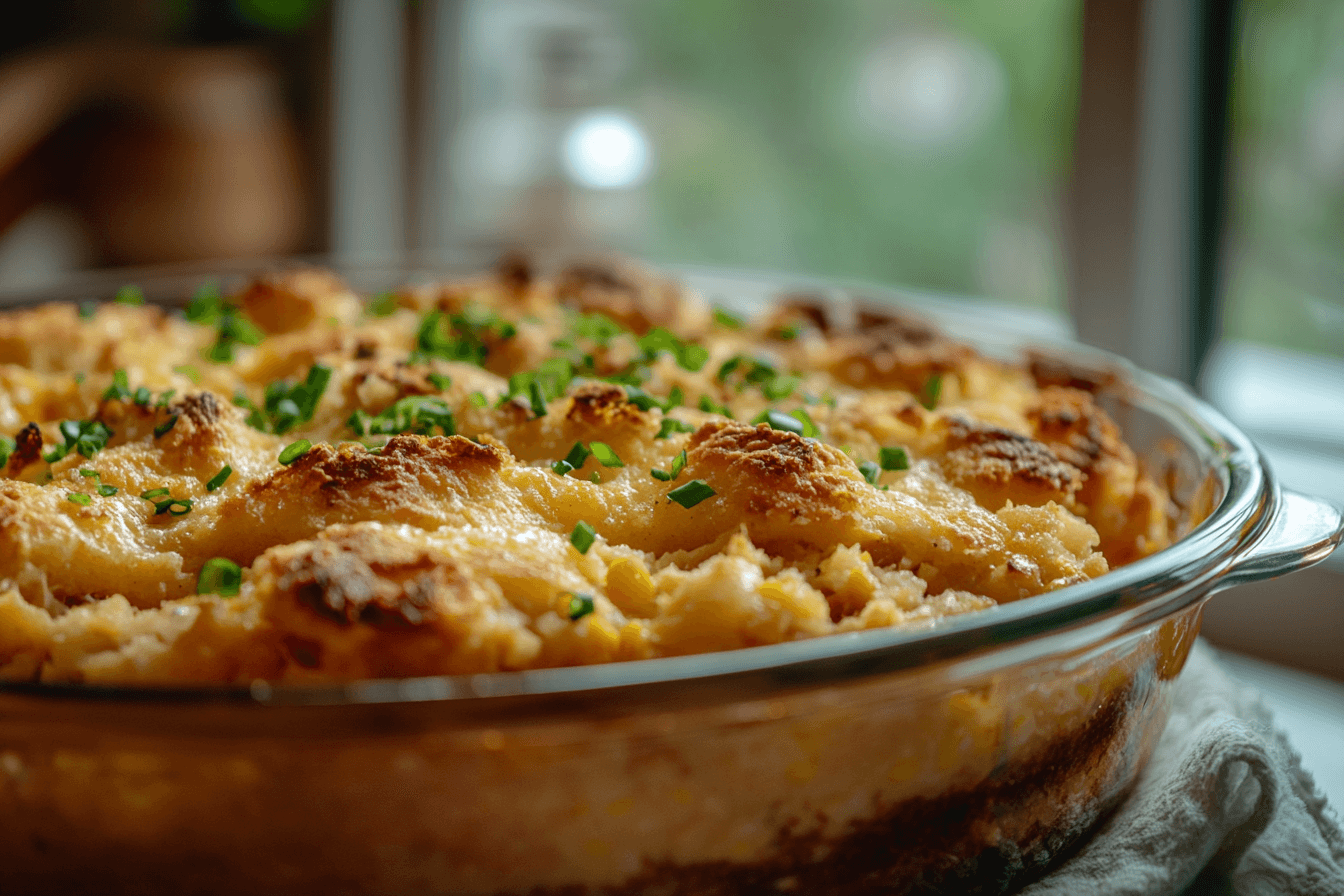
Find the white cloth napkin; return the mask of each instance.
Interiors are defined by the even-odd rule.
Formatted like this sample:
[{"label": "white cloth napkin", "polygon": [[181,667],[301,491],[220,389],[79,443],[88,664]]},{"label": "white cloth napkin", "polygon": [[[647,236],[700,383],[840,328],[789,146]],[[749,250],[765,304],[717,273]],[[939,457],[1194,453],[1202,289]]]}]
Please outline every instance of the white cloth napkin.
[{"label": "white cloth napkin", "polygon": [[1079,852],[1051,874],[1022,891],[1022,896],[1131,896],[1230,894],[1241,896],[1342,896],[1344,892],[1344,833],[1283,734],[1272,726],[1270,714],[1256,692],[1234,680],[1220,668],[1210,648],[1199,642],[1175,686],[1173,706],[1166,729],[1130,797]]}]

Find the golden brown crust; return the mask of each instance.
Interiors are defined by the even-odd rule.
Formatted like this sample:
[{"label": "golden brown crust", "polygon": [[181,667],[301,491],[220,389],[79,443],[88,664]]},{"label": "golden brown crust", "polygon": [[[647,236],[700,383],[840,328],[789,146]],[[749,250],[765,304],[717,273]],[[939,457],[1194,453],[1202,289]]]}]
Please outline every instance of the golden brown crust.
[{"label": "golden brown crust", "polygon": [[[803,298],[748,326],[713,323],[704,307],[669,280],[633,266],[576,266],[547,281],[516,260],[483,277],[400,292],[375,316],[332,274],[300,269],[264,277],[227,302],[267,334],[258,345],[157,309],[107,305],[85,318],[63,305],[0,314],[0,413],[17,443],[0,479],[0,626],[29,634],[0,641],[2,674],[99,681],[318,680],[485,671],[666,656],[771,643],[875,626],[921,624],[1085,580],[1168,542],[1168,502],[1088,391],[1036,384],[1026,369],[990,361],[912,317],[861,312],[855,330]],[[198,576],[211,558],[239,565],[238,594],[196,595]],[[36,349],[38,336],[71,347],[64,353]]]}]

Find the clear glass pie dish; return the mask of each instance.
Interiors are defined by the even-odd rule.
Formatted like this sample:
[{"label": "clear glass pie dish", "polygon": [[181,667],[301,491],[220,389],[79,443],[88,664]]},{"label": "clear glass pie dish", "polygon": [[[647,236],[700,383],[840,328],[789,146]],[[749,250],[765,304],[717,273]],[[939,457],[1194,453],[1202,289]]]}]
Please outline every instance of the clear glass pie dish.
[{"label": "clear glass pie dish", "polygon": [[[249,687],[124,688],[30,683],[0,683],[0,858],[6,892],[199,893],[824,893],[1002,892],[1043,871],[1122,799],[1163,729],[1173,683],[1197,634],[1203,602],[1221,589],[1317,563],[1338,543],[1344,521],[1330,505],[1282,489],[1247,437],[1182,387],[1079,345],[1032,346],[971,325],[954,332],[992,354],[1033,349],[1095,381],[1130,444],[1167,477],[1189,516],[1190,531],[1170,548],[1088,582],[919,628],[875,630],[697,656],[538,671],[296,687],[256,682]],[[152,300],[180,301],[203,277],[231,275],[217,267],[133,276]],[[334,265],[361,291],[452,270]],[[130,275],[120,274],[18,301],[108,295]],[[739,273],[762,294],[800,286],[796,281]],[[689,284],[719,290],[723,276],[688,270]],[[860,295],[828,285],[829,301],[844,302]]]}]

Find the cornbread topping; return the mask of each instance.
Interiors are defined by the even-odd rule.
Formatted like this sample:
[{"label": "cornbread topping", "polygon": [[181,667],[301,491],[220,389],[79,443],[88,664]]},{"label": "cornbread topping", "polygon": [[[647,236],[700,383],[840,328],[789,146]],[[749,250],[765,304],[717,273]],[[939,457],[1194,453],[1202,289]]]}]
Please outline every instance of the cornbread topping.
[{"label": "cornbread topping", "polygon": [[516,260],[490,275],[361,299],[331,273],[303,268],[261,278],[234,296],[205,285],[182,313],[144,304],[134,289],[101,306],[50,305],[0,314],[0,678],[133,683],[331,680],[482,672],[648,658],[747,647],[879,626],[920,625],[1090,579],[1168,544],[1170,499],[1147,475],[1089,389],[983,356],[907,317],[867,314],[838,327],[821,305],[795,298],[750,323],[713,309],[674,282],[630,265],[575,266],[545,280]]}]

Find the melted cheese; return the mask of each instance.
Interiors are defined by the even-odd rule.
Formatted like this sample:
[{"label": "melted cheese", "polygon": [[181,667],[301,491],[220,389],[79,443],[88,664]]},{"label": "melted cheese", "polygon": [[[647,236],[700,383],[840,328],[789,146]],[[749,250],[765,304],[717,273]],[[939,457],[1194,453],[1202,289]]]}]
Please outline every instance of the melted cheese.
[{"label": "melted cheese", "polygon": [[[1168,496],[1148,478],[1088,390],[1038,384],[1025,369],[993,361],[900,317],[861,320],[855,329],[832,328],[821,309],[798,301],[743,329],[715,323],[702,303],[670,282],[636,269],[576,267],[547,282],[518,271],[399,293],[395,311],[377,318],[333,275],[304,270],[261,279],[232,300],[266,335],[257,345],[235,344],[228,364],[207,360],[219,330],[154,307],[103,306],[87,319],[65,304],[0,314],[0,429],[18,443],[0,479],[0,677],[105,682],[309,681],[478,672],[613,661],[731,649],[878,626],[920,625],[1089,579],[1167,544]],[[268,383],[300,381],[315,363],[332,371],[311,416],[280,435],[249,426],[241,398],[263,407]],[[375,416],[407,396],[435,396],[453,412],[456,434],[360,437],[348,421],[356,410]],[[512,323],[476,331],[470,358],[412,356],[429,312]],[[583,359],[587,372],[549,400],[509,384],[559,353]],[[45,462],[65,420],[98,420],[112,433],[102,450]],[[196,595],[199,571],[210,558],[227,558],[243,570],[237,596]],[[577,443],[609,445],[624,466],[603,466],[595,456],[565,474],[551,468]],[[770,410],[804,412],[816,438],[748,422]],[[868,481],[858,465],[900,446],[911,464]],[[636,371],[648,396],[686,400],[665,410],[603,377]],[[687,508],[667,494],[696,479],[714,494]],[[642,351],[637,337],[658,326],[678,333],[662,352]],[[139,496],[162,489],[191,508],[178,516]],[[150,401],[105,396],[120,370],[130,391],[146,387]],[[574,322],[597,312],[620,325],[596,335]],[[598,534],[585,554],[568,536],[582,520]],[[278,457],[299,438],[315,444],[288,466]],[[684,450],[684,467],[671,483],[649,473],[672,470]],[[206,485],[226,464],[234,471],[219,489]],[[704,347],[706,360],[676,356],[688,345]]]}]

